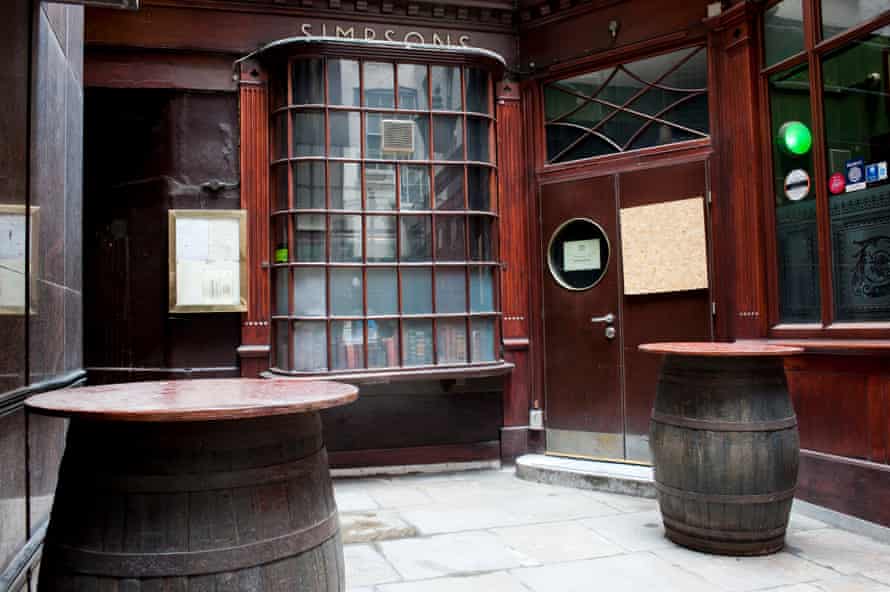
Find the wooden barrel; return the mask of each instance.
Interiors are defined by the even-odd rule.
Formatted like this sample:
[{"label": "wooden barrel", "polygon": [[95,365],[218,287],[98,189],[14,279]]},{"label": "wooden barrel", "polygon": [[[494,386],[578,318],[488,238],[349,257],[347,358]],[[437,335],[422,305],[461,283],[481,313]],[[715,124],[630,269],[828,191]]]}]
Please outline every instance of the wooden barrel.
[{"label": "wooden barrel", "polygon": [[782,359],[778,357],[726,357],[667,355],[662,367],[652,419],[650,437],[658,498],[667,536],[676,543],[701,551],[733,555],[761,555],[782,549],[797,480],[799,455],[799,439],[796,420],[786,383]]},{"label": "wooden barrel", "polygon": [[339,592],[345,590],[343,557],[336,510],[318,412],[241,420],[170,423],[121,423],[72,420],[66,454],[63,459],[58,488],[40,570],[39,585],[42,592],[62,590],[111,590],[240,591],[289,590]]}]

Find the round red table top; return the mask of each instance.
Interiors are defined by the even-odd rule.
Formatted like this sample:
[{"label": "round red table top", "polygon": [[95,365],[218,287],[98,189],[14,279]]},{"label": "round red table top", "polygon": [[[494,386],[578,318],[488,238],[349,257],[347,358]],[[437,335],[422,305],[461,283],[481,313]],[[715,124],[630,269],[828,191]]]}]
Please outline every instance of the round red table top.
[{"label": "round red table top", "polygon": [[779,356],[790,356],[804,353],[804,349],[800,347],[754,343],[691,342],[685,343],[655,343],[639,345],[639,349],[645,352],[661,354],[714,357],[756,357]]},{"label": "round red table top", "polygon": [[350,403],[357,399],[359,390],[355,386],[327,381],[301,382],[284,379],[208,379],[194,380],[124,383],[63,390],[33,396],[26,401],[26,405],[31,411],[41,414],[93,420],[149,422],[210,421],[240,419],[313,412]]}]

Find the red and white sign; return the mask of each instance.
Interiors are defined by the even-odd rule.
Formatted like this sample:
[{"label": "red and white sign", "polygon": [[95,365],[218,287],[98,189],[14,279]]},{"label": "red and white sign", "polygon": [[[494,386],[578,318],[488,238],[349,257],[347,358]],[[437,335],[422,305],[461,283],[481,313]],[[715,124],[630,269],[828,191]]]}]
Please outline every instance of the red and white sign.
[{"label": "red and white sign", "polygon": [[840,173],[835,173],[830,177],[829,184],[829,188],[832,194],[836,195],[844,192],[846,187],[846,180],[844,175]]}]

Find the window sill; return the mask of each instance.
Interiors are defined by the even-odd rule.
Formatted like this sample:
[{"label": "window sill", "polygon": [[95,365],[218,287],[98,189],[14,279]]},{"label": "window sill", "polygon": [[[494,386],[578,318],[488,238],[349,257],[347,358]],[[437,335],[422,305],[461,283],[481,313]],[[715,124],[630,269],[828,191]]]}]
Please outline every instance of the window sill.
[{"label": "window sill", "polygon": [[311,374],[291,374],[270,370],[262,374],[264,378],[282,378],[299,381],[331,380],[353,384],[384,384],[398,382],[436,380],[457,380],[496,377],[510,374],[514,368],[513,363],[503,362],[455,367],[427,367],[415,369],[402,369],[379,371],[345,372],[327,372]]}]

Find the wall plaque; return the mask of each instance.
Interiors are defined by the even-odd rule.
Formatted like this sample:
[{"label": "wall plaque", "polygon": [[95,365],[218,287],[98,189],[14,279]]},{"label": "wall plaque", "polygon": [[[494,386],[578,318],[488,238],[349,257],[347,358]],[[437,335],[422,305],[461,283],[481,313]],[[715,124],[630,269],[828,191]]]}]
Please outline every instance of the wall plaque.
[{"label": "wall plaque", "polygon": [[[34,262],[38,260],[36,256],[39,231],[39,207],[30,207],[30,245],[27,245],[28,239],[26,211],[25,205],[11,205],[1,204],[0,209],[0,315],[24,315],[26,294],[25,285],[29,274],[26,268],[26,258],[31,260],[29,266],[31,278],[37,277]],[[32,289],[30,313],[35,315],[36,290]]]},{"label": "wall plaque", "polygon": [[169,210],[169,311],[176,313],[232,312],[246,312],[247,303],[246,210]]},{"label": "wall plaque", "polygon": [[687,199],[624,209],[620,212],[624,283],[624,293],[628,295],[674,292],[708,288],[708,265],[704,198],[698,197]]}]

